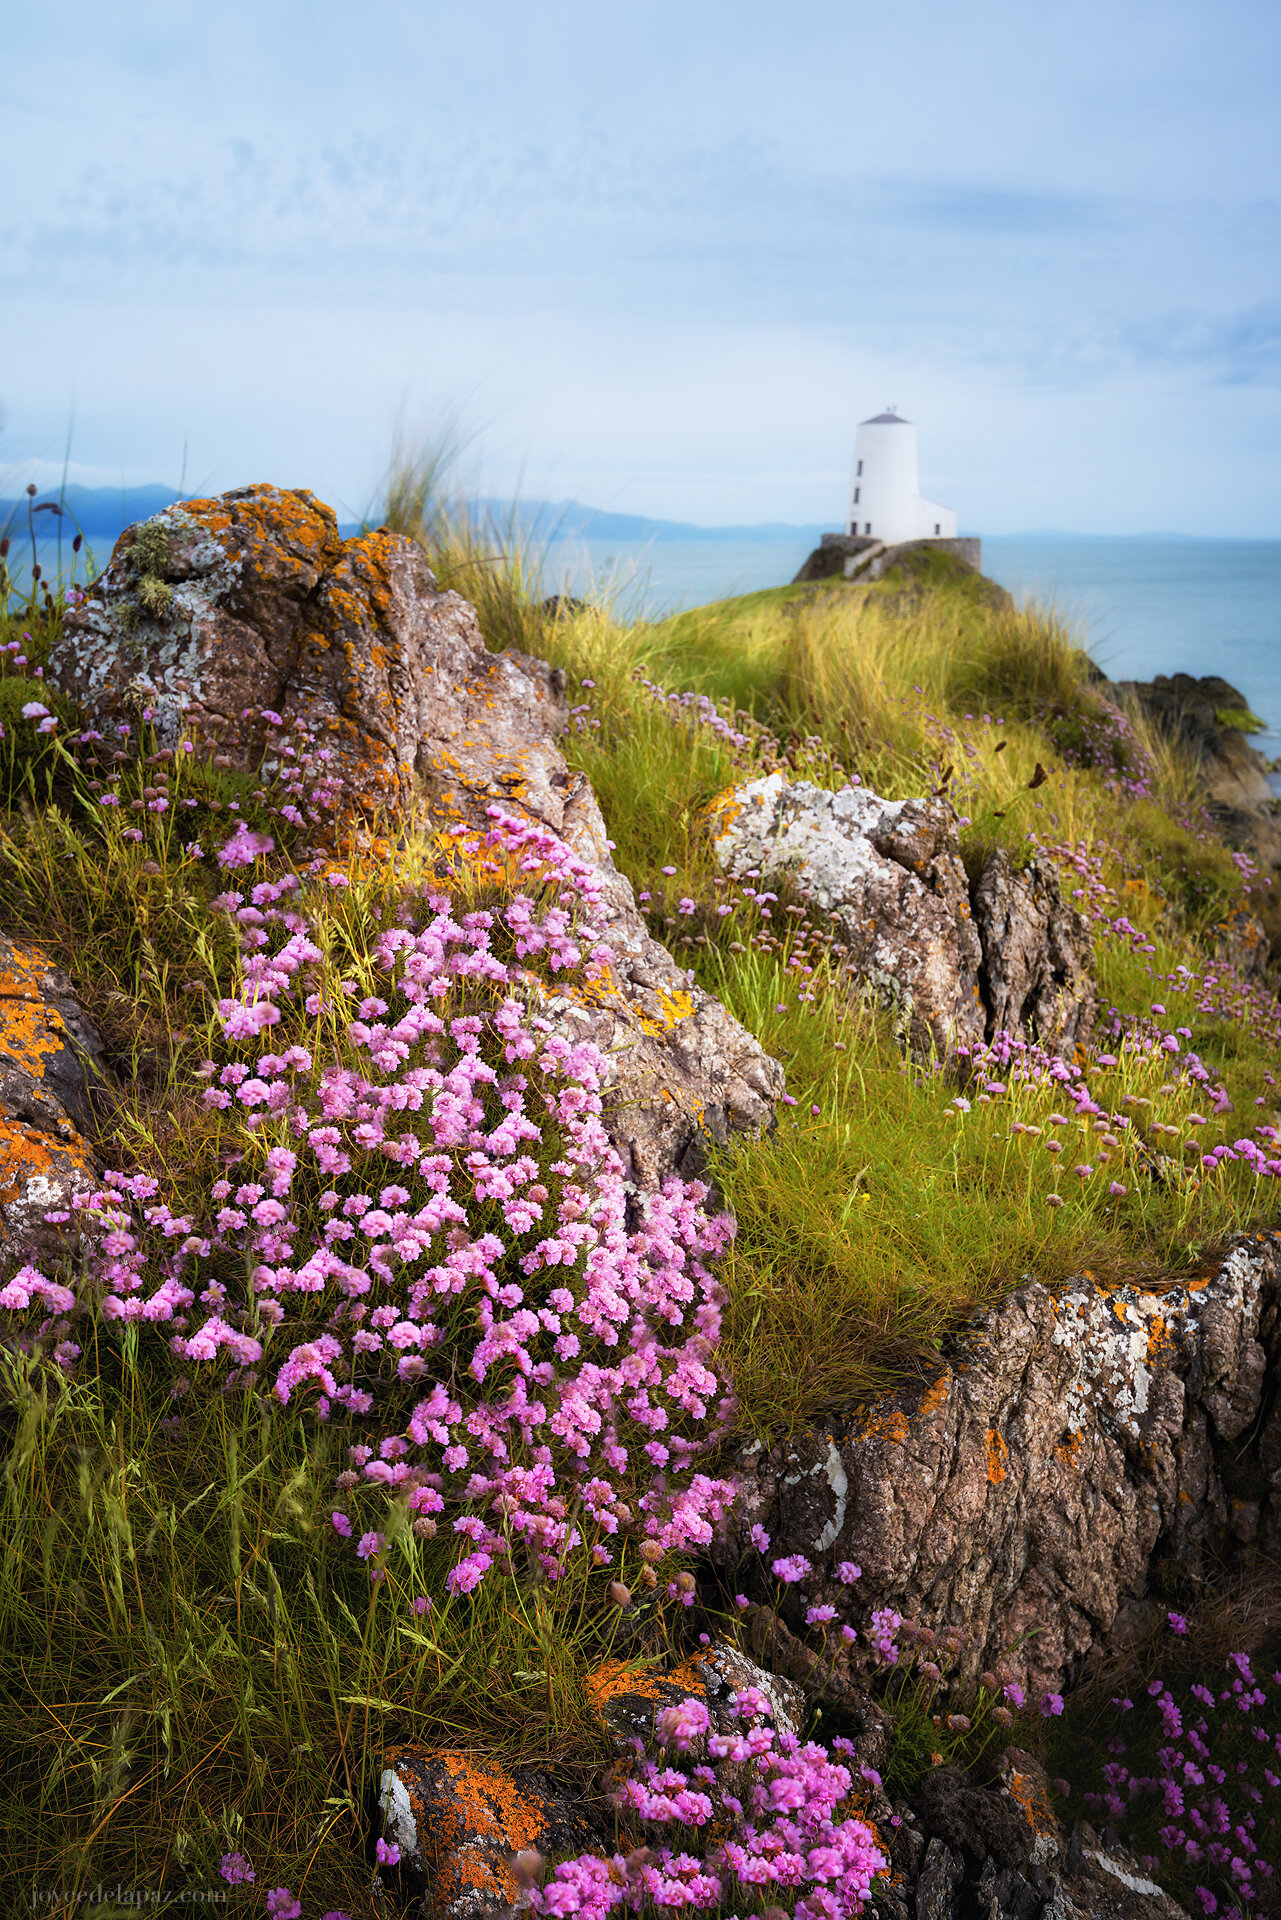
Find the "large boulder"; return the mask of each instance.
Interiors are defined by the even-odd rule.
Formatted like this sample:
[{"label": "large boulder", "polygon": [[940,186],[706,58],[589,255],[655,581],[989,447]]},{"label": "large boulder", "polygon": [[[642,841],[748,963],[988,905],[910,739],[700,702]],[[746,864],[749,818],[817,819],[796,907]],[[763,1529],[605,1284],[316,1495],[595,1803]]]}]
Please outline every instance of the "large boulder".
[{"label": "large boulder", "polygon": [[895,1010],[902,1036],[916,1052],[945,1054],[1003,1031],[1051,1048],[1069,1048],[1087,1035],[1094,1014],[1093,946],[1086,920],[1064,897],[1057,868],[1041,854],[1017,870],[1004,848],[989,855],[972,896],[959,848],[956,815],[941,797],[888,802],[861,785],[832,792],[776,773],[724,793],[711,810],[715,854],[722,869],[739,878],[755,870],[772,881],[786,880],[839,930],[849,973]]},{"label": "large boulder", "polygon": [[606,1121],[637,1189],[652,1190],[669,1171],[698,1172],[708,1143],[767,1125],[785,1082],[780,1066],[647,932],[628,880],[615,869],[604,823],[587,779],[569,772],[557,741],[568,720],[563,673],[528,655],[486,650],[472,606],[455,592],[441,592],[419,546],[385,529],[344,540],[332,511],[307,492],[256,486],[174,507],[122,534],[107,569],[68,619],[50,660],[51,674],[102,728],[149,713],[161,747],[189,739],[249,769],[260,763],[267,739],[263,713],[303,722],[343,775],[350,805],[394,810],[402,824],[487,827],[495,808],[535,823],[600,869],[601,903],[597,923],[617,958],[610,979],[588,1000],[550,996],[547,1009],[568,1033],[599,1045],[616,1068]]},{"label": "large boulder", "polygon": [[859,1609],[891,1608],[936,1631],[949,1626],[963,1633],[967,1672],[1005,1660],[1031,1692],[1060,1691],[1093,1648],[1122,1649],[1160,1621],[1152,1596],[1165,1561],[1185,1580],[1227,1555],[1243,1570],[1265,1567],[1281,1546],[1281,1237],[1243,1237],[1214,1271],[1156,1294],[1131,1287],[1106,1291],[1085,1277],[1056,1292],[1026,1284],[983,1318],[934,1380],[882,1395],[863,1410],[741,1457],[746,1485],[726,1551],[732,1578],[769,1607],[775,1592],[748,1537],[753,1524],[766,1528],[774,1555],[804,1554],[816,1567],[798,1602],[792,1588],[782,1613],[801,1634],[804,1607],[829,1603],[846,1612],[851,1592],[838,1580],[840,1562],[860,1564]]},{"label": "large boulder", "polygon": [[714,851],[721,870],[738,877],[754,870],[771,880],[786,879],[839,929],[850,971],[895,1009],[905,1038],[919,1051],[948,1053],[961,1043],[983,1039],[985,1022],[977,984],[982,956],[951,808],[941,799],[886,801],[865,787],[849,786],[835,793],[776,773],[732,790],[714,805],[712,823]]}]

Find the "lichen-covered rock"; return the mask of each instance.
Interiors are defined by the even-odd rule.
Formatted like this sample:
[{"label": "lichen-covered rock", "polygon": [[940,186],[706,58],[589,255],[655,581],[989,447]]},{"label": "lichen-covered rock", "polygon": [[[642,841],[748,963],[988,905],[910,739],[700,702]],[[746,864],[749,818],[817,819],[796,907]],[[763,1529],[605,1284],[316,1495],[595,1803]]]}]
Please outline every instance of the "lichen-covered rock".
[{"label": "lichen-covered rock", "polygon": [[406,1745],[390,1750],[384,1757],[377,1794],[383,1838],[399,1847],[399,1871],[407,1891],[424,1900],[424,1910],[435,1920],[481,1920],[510,1910],[521,1890],[514,1862],[519,1854],[533,1850],[553,1859],[591,1850],[612,1852],[611,1839],[592,1821],[584,1805],[551,1788],[540,1775],[526,1768],[507,1769],[463,1752]]},{"label": "lichen-covered rock", "polygon": [[999,847],[988,857],[974,891],[973,912],[983,956],[979,987],[987,1014],[987,1037],[1003,1031],[1036,1039],[1045,1047],[1068,1049],[1088,1035],[1095,1007],[1093,944],[1085,917],[1064,900],[1058,870],[1042,857],[1034,857],[1026,868],[1016,870],[1007,852]]},{"label": "lichen-covered rock", "polygon": [[[558,759],[551,745],[564,720],[563,675],[523,656],[486,654],[471,606],[456,593],[441,593],[418,545],[383,528],[353,540],[341,537],[333,511],[307,492],[259,485],[176,506],[122,533],[107,568],[67,619],[50,658],[50,673],[99,724],[132,719],[149,708],[160,746],[173,748],[184,737],[223,749],[237,765],[256,766],[264,743],[263,711],[306,722],[346,775],[350,793],[368,803],[410,801],[423,774],[501,799],[528,796],[539,813]],[[527,716],[517,739],[504,738],[492,720],[517,708]]]},{"label": "lichen-covered rock", "polygon": [[712,822],[716,859],[725,872],[739,877],[754,869],[769,879],[786,878],[839,928],[851,972],[899,1012],[906,1037],[919,1050],[949,1053],[957,1044],[983,1038],[984,1018],[977,985],[981,957],[951,808],[942,800],[885,801],[866,788],[849,786],[835,793],[776,773],[733,790],[714,806]]},{"label": "lichen-covered rock", "polygon": [[587,780],[570,774],[556,741],[567,720],[563,672],[519,653],[487,651],[472,607],[456,593],[440,591],[418,545],[385,529],[345,541],[332,511],[306,492],[256,486],[172,508],[121,535],[108,568],[68,619],[50,660],[51,673],[103,726],[149,709],[161,745],[216,745],[238,764],[256,767],[264,747],[263,711],[304,723],[332,753],[356,802],[424,813],[436,824],[486,826],[493,807],[535,822],[601,870],[601,931],[617,957],[608,982],[589,999],[550,995],[547,1010],[565,1032],[599,1046],[615,1066],[605,1121],[637,1190],[653,1190],[673,1169],[692,1174],[704,1163],[706,1142],[764,1127],[784,1086],[782,1070],[715,999],[703,993],[646,930],[627,879],[614,869],[606,829]]},{"label": "lichen-covered rock", "polygon": [[806,1716],[803,1688],[777,1673],[765,1671],[737,1647],[723,1641],[669,1668],[636,1668],[622,1660],[609,1660],[587,1679],[587,1697],[615,1748],[622,1753],[637,1739],[653,1742],[658,1713],[691,1697],[706,1702],[714,1731],[726,1733],[740,1729],[741,1723],[730,1711],[734,1694],[755,1687],[769,1703],[773,1728],[780,1733],[800,1735]]},{"label": "lichen-covered rock", "polygon": [[1120,1648],[1161,1620],[1148,1589],[1167,1558],[1185,1580],[1230,1547],[1238,1566],[1264,1565],[1281,1543],[1281,1239],[1260,1234],[1242,1239],[1213,1271],[1158,1293],[1075,1280],[1056,1292],[1026,1284],[982,1319],[933,1382],[880,1396],[865,1410],[741,1458],[748,1485],[726,1550],[737,1585],[756,1580],[761,1601],[774,1599],[747,1535],[754,1522],[767,1528],[774,1554],[804,1553],[817,1569],[804,1588],[804,1604],[833,1603],[844,1613],[851,1595],[836,1576],[843,1560],[862,1566],[857,1600],[864,1611],[889,1605],[926,1626],[960,1628],[969,1672],[1005,1657],[1032,1695],[1059,1690],[1094,1646]]},{"label": "lichen-covered rock", "polygon": [[102,1043],[76,999],[69,978],[35,947],[0,936],[0,1257],[34,1261],[60,1244],[60,1235],[44,1221],[45,1212],[68,1209],[72,1195],[95,1187],[99,1178],[84,1134],[92,1128],[88,1077],[101,1071]]}]

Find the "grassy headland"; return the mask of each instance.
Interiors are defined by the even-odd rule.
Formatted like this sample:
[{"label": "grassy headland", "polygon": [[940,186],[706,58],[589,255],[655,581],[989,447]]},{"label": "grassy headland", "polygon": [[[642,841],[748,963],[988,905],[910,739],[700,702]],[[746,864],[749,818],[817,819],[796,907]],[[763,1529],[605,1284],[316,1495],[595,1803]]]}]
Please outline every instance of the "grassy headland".
[{"label": "grassy headland", "polygon": [[[1026,1276],[1158,1277],[1200,1264],[1229,1231],[1275,1220],[1277,1002],[1214,958],[1224,922],[1262,896],[1210,826],[1190,762],[1095,691],[1088,656],[1061,621],[1012,607],[985,582],[933,555],[874,584],[783,587],[652,623],[620,624],[605,606],[547,612],[528,556],[496,546],[407,475],[393,492],[387,522],[422,540],[440,580],[473,600],[490,647],[516,646],[565,666],[575,711],[566,754],[590,779],[651,927],[787,1068],[791,1102],[768,1141],[717,1154],[713,1172],[739,1227],[719,1270],[728,1290],[716,1367],[736,1399],[732,1437],[769,1438],[925,1365],[969,1316]],[[608,1573],[582,1555],[449,1591],[454,1541],[399,1514],[376,1535],[374,1581],[331,1516],[364,1499],[346,1449],[364,1428],[336,1408],[325,1422],[261,1396],[253,1380],[220,1392],[86,1295],[71,1335],[79,1356],[3,1349],[5,1547],[0,1576],[4,1900],[14,1911],[33,1886],[62,1888],[68,1914],[92,1885],[217,1885],[219,1859],[241,1851],[257,1864],[257,1889],[288,1884],[313,1904],[372,1912],[364,1834],[374,1757],[390,1740],[421,1736],[586,1775],[603,1751],[583,1686],[590,1665],[612,1651],[651,1655],[723,1617],[711,1586],[684,1608],[682,1552],[645,1553],[624,1531]],[[415,925],[438,878],[423,845],[379,865],[333,843],[318,875],[270,786],[198,758],[157,762],[146,735],[84,743],[77,715],[36,676],[61,618],[56,597],[0,617],[0,924],[65,967],[106,1041],[118,1091],[102,1098],[100,1152],[107,1166],[154,1179],[172,1218],[204,1234],[259,1142],[250,1108],[209,1103],[201,1065],[230,1057],[216,1007],[234,991],[240,936],[212,850],[237,817],[276,842],[253,880],[306,904],[321,1009],[380,987],[374,947],[383,926]],[[973,873],[998,843],[1021,863],[1036,846],[1060,865],[1095,930],[1101,1006],[1097,1038],[1066,1079],[1039,1053],[983,1049],[957,1067],[903,1059],[883,1014],[853,988],[831,934],[798,898],[718,873],[707,833],[707,807],[729,785],[779,767],[830,788],[856,777],[888,798],[943,791],[960,814],[962,854]],[[280,1040],[351,1059],[342,1020],[321,1012]],[[319,1189],[298,1200],[294,1230],[323,1239],[330,1212]],[[632,1583],[641,1605],[623,1609],[606,1594],[609,1578]],[[463,904],[502,910],[498,879]],[[45,733],[21,710],[37,700],[60,724]]]}]

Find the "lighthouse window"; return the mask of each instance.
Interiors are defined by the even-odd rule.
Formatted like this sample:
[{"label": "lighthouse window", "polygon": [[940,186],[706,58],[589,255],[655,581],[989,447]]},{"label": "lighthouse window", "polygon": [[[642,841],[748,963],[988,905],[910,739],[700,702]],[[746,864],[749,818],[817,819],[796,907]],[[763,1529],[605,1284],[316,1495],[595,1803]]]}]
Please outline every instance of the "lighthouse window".
[{"label": "lighthouse window", "polygon": [[872,531],[871,523],[865,523],[865,535],[870,535]]},{"label": "lighthouse window", "polygon": [[854,503],[858,504],[860,500],[860,495],[861,489],[857,487],[854,490],[853,499]]},{"label": "lighthouse window", "polygon": [[941,527],[940,523],[935,523],[934,528],[934,534],[937,538],[941,533]]},{"label": "lighthouse window", "polygon": [[860,458],[857,463],[856,470],[856,477],[861,477],[863,469],[863,462]]}]

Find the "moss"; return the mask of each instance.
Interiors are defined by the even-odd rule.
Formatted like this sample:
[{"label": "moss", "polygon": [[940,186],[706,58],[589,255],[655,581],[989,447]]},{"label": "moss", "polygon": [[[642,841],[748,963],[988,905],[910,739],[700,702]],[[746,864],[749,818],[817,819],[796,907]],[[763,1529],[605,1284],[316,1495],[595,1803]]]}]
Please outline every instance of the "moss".
[{"label": "moss", "polygon": [[1248,709],[1221,708],[1216,710],[1215,717],[1216,724],[1222,728],[1249,734],[1265,732],[1268,723]]},{"label": "moss", "polygon": [[138,608],[151,620],[162,620],[169,612],[173,599],[173,590],[163,577],[170,563],[170,533],[162,519],[158,517],[142,523],[135,529],[128,556],[130,572],[136,584],[135,589]]}]

